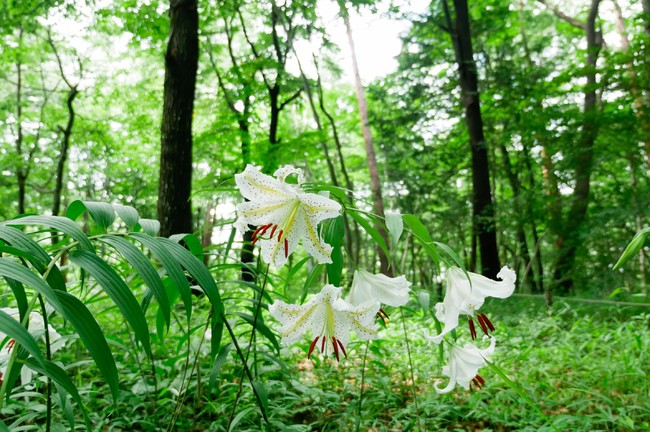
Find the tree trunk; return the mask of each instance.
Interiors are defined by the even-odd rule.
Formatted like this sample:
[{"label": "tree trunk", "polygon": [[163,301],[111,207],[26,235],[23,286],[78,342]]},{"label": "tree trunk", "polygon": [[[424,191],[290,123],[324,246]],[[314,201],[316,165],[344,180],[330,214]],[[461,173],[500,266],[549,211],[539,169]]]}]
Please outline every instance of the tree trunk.
[{"label": "tree trunk", "polygon": [[[344,0],[339,0],[340,11],[344,22],[351,53],[357,99],[361,121],[367,159],[370,175],[370,183],[375,214],[382,218],[384,217],[384,206],[380,178],[368,118],[367,102],[365,97],[358,66],[354,42],[348,12],[345,5]],[[378,247],[377,250],[380,262],[380,271],[384,274],[391,276],[393,271],[389,268],[389,259],[382,249]],[[376,227],[388,248],[390,244],[384,224],[376,224]]]},{"label": "tree trunk", "polygon": [[61,206],[61,198],[63,190],[63,185],[65,174],[65,168],[67,160],[72,132],[75,118],[75,113],[73,103],[78,93],[77,86],[72,86],[69,91],[66,103],[68,111],[68,121],[65,128],[62,129],[63,136],[61,143],[60,155],[57,164],[55,184],[55,188],[53,194],[53,199],[52,214],[56,216],[60,214]]},{"label": "tree trunk", "polygon": [[166,66],[165,73],[163,111],[161,130],[161,150],[158,201],[158,217],[161,224],[160,236],[168,236],[175,233],[192,232],[191,191],[192,163],[192,118],[198,59],[198,16],[196,0],[170,0],[170,12],[171,30],[165,60]]},{"label": "tree trunk", "polygon": [[[650,40],[650,0],[642,0],[642,4],[644,17],[644,26],[646,41],[644,45],[644,60],[646,80],[650,79],[650,46],[648,46],[648,40]],[[641,126],[647,126],[643,128],[644,135],[643,139],[645,146],[647,169],[648,176],[650,176],[650,121],[646,120]],[[645,113],[646,119],[650,114],[650,91],[646,90],[645,95],[645,102],[644,106],[646,109]]]},{"label": "tree trunk", "polygon": [[[16,100],[17,104],[16,109],[16,129],[17,127],[15,146],[18,159],[18,165],[16,170],[16,174],[18,189],[18,214],[22,214],[25,213],[25,202],[27,171],[24,165],[22,146],[23,142],[22,117],[22,64],[19,58],[16,64],[17,79],[16,84]],[[19,34],[19,38],[21,41],[23,32],[21,27]]]},{"label": "tree trunk", "polygon": [[481,274],[494,279],[500,268],[496,236],[493,201],[491,193],[487,144],[484,137],[478,89],[478,77],[476,65],[473,58],[473,54],[467,0],[454,0],[455,16],[455,27],[451,22],[447,1],[443,0],[450,32],[455,49],[456,57],[459,69],[462,102],[465,108],[465,117],[469,133],[472,158],[473,212],[473,222],[478,239],[481,265]]},{"label": "tree trunk", "polygon": [[587,83],[585,87],[584,106],[584,115],[581,136],[577,144],[576,173],[576,183],[571,206],[569,210],[568,217],[558,238],[558,256],[554,270],[554,279],[561,294],[565,295],[570,293],[573,287],[573,279],[571,275],[575,260],[577,249],[580,244],[580,230],[585,219],[590,198],[590,179],[593,163],[593,147],[598,133],[596,81],[596,65],[599,52],[602,45],[602,35],[596,31],[595,21],[597,17],[600,0],[592,0],[588,18],[585,27],[587,42],[587,58],[586,67]]}]

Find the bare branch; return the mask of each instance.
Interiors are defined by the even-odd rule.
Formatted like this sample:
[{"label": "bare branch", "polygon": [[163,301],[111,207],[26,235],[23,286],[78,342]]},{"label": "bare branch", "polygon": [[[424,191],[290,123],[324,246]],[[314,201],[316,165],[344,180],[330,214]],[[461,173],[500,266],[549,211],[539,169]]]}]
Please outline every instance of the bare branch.
[{"label": "bare branch", "polygon": [[571,17],[565,14],[559,10],[557,6],[549,5],[546,0],[536,0],[542,4],[548,9],[552,11],[556,16],[565,21],[571,25],[582,30],[586,30],[586,24]]}]

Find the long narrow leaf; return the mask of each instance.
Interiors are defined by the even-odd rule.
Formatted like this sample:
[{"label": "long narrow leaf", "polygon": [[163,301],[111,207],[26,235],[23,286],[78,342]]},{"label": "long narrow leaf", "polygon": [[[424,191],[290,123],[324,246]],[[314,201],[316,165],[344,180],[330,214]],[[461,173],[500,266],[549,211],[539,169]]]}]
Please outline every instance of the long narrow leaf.
[{"label": "long narrow leaf", "polygon": [[5,312],[0,309],[0,331],[16,341],[19,344],[31,355],[39,362],[42,364],[44,359],[39,349],[38,344],[26,328],[21,325],[17,320]]},{"label": "long narrow leaf", "polygon": [[136,209],[130,206],[126,206],[121,204],[114,203],[112,205],[114,209],[127,226],[129,229],[133,229],[137,225],[140,218],[138,213]]},{"label": "long narrow leaf", "polygon": [[384,252],[388,257],[389,255],[388,249],[384,239],[378,230],[371,225],[369,221],[364,218],[361,214],[348,208],[347,212],[371,237],[375,242]]},{"label": "long narrow leaf", "polygon": [[151,251],[151,252],[161,264],[176,287],[185,306],[187,321],[189,323],[192,311],[192,301],[190,287],[187,279],[176,257],[169,252],[167,248],[156,240],[156,238],[146,234],[138,233],[131,233],[131,237],[138,241]]},{"label": "long narrow leaf", "polygon": [[63,318],[69,321],[76,330],[80,338],[90,353],[97,366],[110,388],[114,401],[117,401],[119,391],[117,370],[114,358],[103,333],[91,313],[82,302],[75,297],[68,293],[60,291],[54,291],[58,303],[62,308],[59,312],[62,314]]},{"label": "long narrow leaf", "polygon": [[105,236],[100,239],[105,243],[108,244],[117,250],[136,270],[140,276],[147,285],[156,299],[162,312],[168,328],[170,325],[170,303],[165,291],[164,285],[158,273],[146,256],[136,247],[131,243],[123,238],[115,236]]},{"label": "long narrow leaf", "polygon": [[111,204],[100,202],[76,200],[71,203],[68,207],[65,216],[74,221],[82,214],[87,211],[95,223],[104,229],[108,228],[115,220],[115,210]]},{"label": "long narrow leaf", "polygon": [[[50,264],[51,258],[47,252],[35,241],[19,229],[8,226],[0,226],[0,238],[14,247],[30,255],[25,257],[35,266],[40,273],[44,272],[47,265]],[[55,289],[66,290],[65,280],[57,265],[52,265],[47,277],[47,282]]]},{"label": "long narrow leaf", "polygon": [[25,361],[25,364],[31,369],[52,379],[57,384],[63,388],[68,393],[69,393],[78,405],[82,414],[87,431],[91,431],[91,425],[88,413],[83,403],[80,395],[76,387],[63,369],[51,361],[45,360],[42,362],[37,362],[30,358]]},{"label": "long narrow leaf", "polygon": [[127,321],[133,329],[136,339],[142,343],[147,354],[151,357],[151,349],[147,324],[146,319],[135,297],[129,288],[119,275],[104,261],[96,255],[85,251],[73,251],[69,255],[71,261],[88,272],[99,284],[110,297],[118,307]]},{"label": "long narrow leaf", "polygon": [[97,323],[90,312],[83,303],[73,296],[63,291],[53,289],[39,277],[27,268],[6,258],[0,258],[0,275],[13,279],[39,292],[51,306],[72,324],[84,344],[89,351],[94,360],[111,389],[114,401],[116,400],[119,392],[118,385],[117,371],[114,359],[103,334]]},{"label": "long narrow leaf", "polygon": [[94,248],[92,244],[85,234],[77,224],[68,218],[59,216],[28,216],[22,218],[10,220],[0,223],[0,225],[19,226],[34,225],[46,227],[66,234],[78,242],[81,248],[94,253]]}]

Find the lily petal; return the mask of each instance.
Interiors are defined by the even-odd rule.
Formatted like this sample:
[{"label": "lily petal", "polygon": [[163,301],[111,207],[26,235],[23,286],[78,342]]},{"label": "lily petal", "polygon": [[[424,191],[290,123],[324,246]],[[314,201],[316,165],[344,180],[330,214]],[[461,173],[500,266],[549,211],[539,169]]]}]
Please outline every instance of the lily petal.
[{"label": "lily petal", "polygon": [[486,361],[494,352],[496,342],[495,338],[491,338],[491,343],[486,349],[480,349],[472,344],[467,344],[463,347],[453,345],[450,350],[449,357],[449,365],[443,368],[443,374],[449,377],[449,382],[446,387],[440,388],[436,383],[434,386],[437,393],[441,394],[450,392],[458,384],[467,390],[470,386],[470,382],[476,377],[479,369],[483,366],[487,365]]},{"label": "lily petal", "polygon": [[358,305],[365,302],[376,300],[383,304],[396,307],[404,305],[408,302],[411,283],[403,276],[392,278],[382,274],[372,274],[362,269],[355,270],[351,289],[347,301],[354,305]]},{"label": "lily petal", "polygon": [[445,335],[457,327],[459,322],[459,315],[464,314],[472,316],[483,304],[486,297],[507,298],[514,292],[516,275],[509,267],[503,267],[497,276],[503,280],[496,281],[475,273],[469,272],[465,274],[459,267],[452,267],[447,270],[446,277],[446,289],[444,301],[436,305],[436,317],[445,324],[442,332],[435,336],[424,335],[426,339],[439,344]]}]

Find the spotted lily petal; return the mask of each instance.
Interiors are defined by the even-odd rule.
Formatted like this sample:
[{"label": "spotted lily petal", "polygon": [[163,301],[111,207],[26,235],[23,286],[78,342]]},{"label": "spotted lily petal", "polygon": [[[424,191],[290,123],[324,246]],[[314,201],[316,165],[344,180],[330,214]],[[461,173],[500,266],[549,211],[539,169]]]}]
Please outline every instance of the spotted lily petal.
[{"label": "spotted lily petal", "polygon": [[[235,225],[240,232],[245,232],[250,224],[259,227],[254,234],[254,243],[260,241],[264,261],[278,268],[282,266],[301,241],[309,254],[316,258],[319,263],[331,263],[331,246],[323,241],[318,232],[318,225],[321,221],[338,216],[341,209],[340,204],[324,196],[303,192],[300,186],[304,178],[301,170],[288,165],[277,170],[274,178],[261,173],[249,164],[243,173],[235,175],[235,180],[243,196],[250,201],[238,205],[238,218]],[[298,178],[298,184],[285,183],[286,177],[295,173]]]},{"label": "spotted lily petal", "polygon": [[341,353],[346,354],[345,347],[349,339],[349,334],[351,329],[355,330],[361,339],[373,339],[376,335],[376,328],[374,322],[374,317],[379,307],[379,303],[366,304],[354,307],[340,298],[342,288],[327,284],[320,293],[312,297],[303,305],[288,304],[282,301],[276,301],[269,306],[269,313],[283,325],[279,331],[282,338],[282,343],[288,345],[299,339],[310,328],[314,337],[308,356],[318,346],[323,353],[334,353],[338,359]]}]

